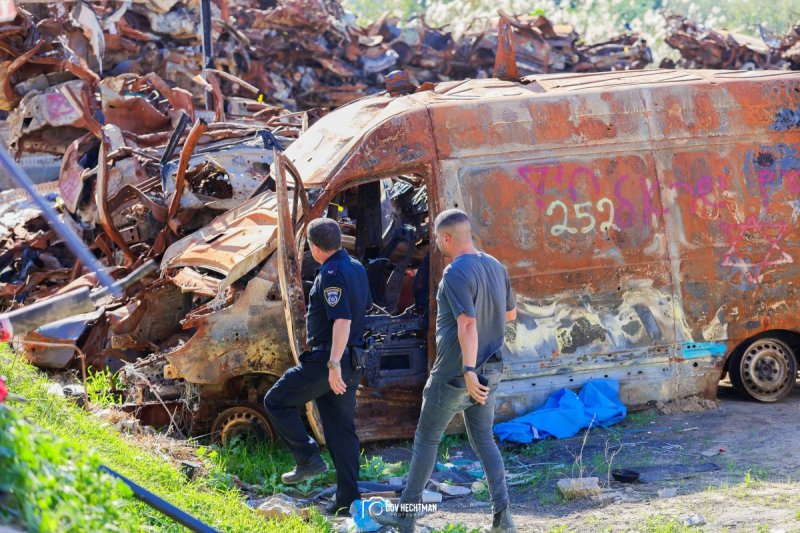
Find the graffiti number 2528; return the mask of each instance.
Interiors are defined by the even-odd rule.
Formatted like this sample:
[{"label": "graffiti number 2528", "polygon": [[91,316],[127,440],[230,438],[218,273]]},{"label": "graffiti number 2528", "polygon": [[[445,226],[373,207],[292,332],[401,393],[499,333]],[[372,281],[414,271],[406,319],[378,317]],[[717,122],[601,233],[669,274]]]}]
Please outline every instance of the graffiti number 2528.
[{"label": "graffiti number 2528", "polygon": [[[596,223],[595,217],[592,213],[592,203],[588,202],[578,203],[573,205],[574,217],[577,221],[586,220],[582,227],[578,228],[569,225],[569,210],[567,204],[559,200],[555,200],[547,207],[546,216],[552,216],[557,208],[563,209],[563,222],[554,224],[550,231],[553,236],[559,236],[565,233],[576,234],[579,230],[582,234],[586,234],[595,229]],[[604,222],[600,223],[600,231],[607,231],[611,228],[619,230],[620,228],[614,224],[614,206],[610,199],[606,198],[602,198],[597,203],[595,207],[599,213],[606,213],[606,206],[609,212],[608,219]]]}]

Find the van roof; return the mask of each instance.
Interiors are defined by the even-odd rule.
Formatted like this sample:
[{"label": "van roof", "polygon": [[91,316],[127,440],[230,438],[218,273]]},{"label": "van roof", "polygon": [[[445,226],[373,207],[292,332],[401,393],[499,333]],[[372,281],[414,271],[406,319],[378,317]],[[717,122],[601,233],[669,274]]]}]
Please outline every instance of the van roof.
[{"label": "van roof", "polygon": [[[550,99],[555,95],[574,96],[590,93],[622,92],[647,86],[706,84],[716,85],[773,78],[793,78],[800,81],[800,72],[782,71],[673,70],[668,69],[655,69],[581,74],[572,73],[536,75],[523,78],[520,83],[493,79],[472,79],[439,83],[432,90],[399,97],[391,97],[384,92],[354,101],[328,114],[315,124],[287,149],[287,155],[297,168],[306,186],[322,187],[329,183],[355,153],[364,140],[378,127],[391,119],[404,115],[416,114],[425,116],[425,121],[429,124],[428,109],[444,106],[479,104],[484,105],[490,101]],[[402,132],[398,132],[391,141],[397,147],[403,143]],[[434,149],[431,145],[429,157],[434,158]]]}]

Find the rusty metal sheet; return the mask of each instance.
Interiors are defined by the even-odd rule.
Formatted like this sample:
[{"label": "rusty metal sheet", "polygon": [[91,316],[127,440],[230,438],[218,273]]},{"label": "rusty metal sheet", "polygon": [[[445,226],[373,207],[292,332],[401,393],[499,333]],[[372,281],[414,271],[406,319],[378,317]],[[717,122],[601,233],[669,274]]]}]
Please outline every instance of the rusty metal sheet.
[{"label": "rusty metal sheet", "polygon": [[[263,138],[257,135],[252,138],[230,142],[213,143],[196,150],[193,156],[188,160],[187,180],[195,196],[202,196],[206,199],[205,206],[214,209],[226,210],[236,207],[251,196],[254,190],[268,178],[270,173],[270,165],[273,161],[272,150],[267,147]],[[168,177],[166,191],[167,195],[173,195],[175,188],[175,178],[178,162],[174,161],[164,166],[163,174]]]},{"label": "rusty metal sheet", "polygon": [[51,153],[63,153],[71,142],[82,134],[81,130],[86,129],[99,133],[99,125],[91,114],[92,106],[91,101],[92,97],[89,86],[84,80],[73,80],[53,87],[41,93],[32,91],[25,95],[18,106],[9,117],[9,145],[13,151],[30,150]]},{"label": "rusty metal sheet", "polygon": [[45,368],[61,369],[67,366],[76,354],[74,349],[66,347],[49,347],[33,344],[26,344],[26,340],[43,342],[66,343],[74,344],[78,341],[89,326],[104,314],[103,309],[95,312],[75,316],[43,326],[32,332],[28,333],[21,339],[20,344],[23,349],[28,360],[34,365]]},{"label": "rusty metal sheet", "polygon": [[[220,384],[231,378],[249,373],[266,373],[278,377],[293,364],[282,301],[274,292],[278,277],[276,268],[277,258],[273,255],[255,277],[248,282],[244,291],[232,305],[219,309],[193,321],[192,327],[198,328],[193,336],[177,349],[165,354],[166,358],[185,379],[193,383],[210,384]],[[273,293],[273,298],[266,297]]]},{"label": "rusty metal sheet", "polygon": [[221,291],[251,270],[275,250],[275,235],[277,223],[276,200],[274,193],[266,192],[219,216],[212,223],[169,247],[164,254],[161,265],[162,271],[185,267],[201,268],[221,274],[219,285]]}]

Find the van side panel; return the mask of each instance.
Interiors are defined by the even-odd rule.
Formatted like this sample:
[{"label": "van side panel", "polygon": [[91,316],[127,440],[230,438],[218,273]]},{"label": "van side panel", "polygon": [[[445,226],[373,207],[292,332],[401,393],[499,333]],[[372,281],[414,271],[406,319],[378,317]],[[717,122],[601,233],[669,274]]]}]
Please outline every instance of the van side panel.
[{"label": "van side panel", "polygon": [[[800,77],[728,73],[713,83],[702,77],[663,88],[656,84],[515,99],[463,106],[431,106],[439,153],[450,156],[440,162],[442,209],[461,206],[471,215],[479,247],[494,255],[508,267],[518,301],[517,331],[508,334],[507,373],[499,393],[498,419],[508,418],[535,408],[552,391],[564,386],[576,388],[595,376],[620,379],[622,399],[631,406],[697,394],[714,398],[726,355],[749,336],[772,329],[797,330],[798,233],[795,229],[800,211]],[[473,144],[467,134],[466,122],[481,125]],[[527,129],[530,143],[525,150],[521,138]]]}]

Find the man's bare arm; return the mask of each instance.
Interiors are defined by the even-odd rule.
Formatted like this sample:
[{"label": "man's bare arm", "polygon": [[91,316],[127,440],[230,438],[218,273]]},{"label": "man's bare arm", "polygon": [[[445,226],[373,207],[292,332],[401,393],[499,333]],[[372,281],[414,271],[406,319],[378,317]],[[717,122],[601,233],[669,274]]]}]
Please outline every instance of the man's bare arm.
[{"label": "man's bare arm", "polygon": [[351,320],[347,319],[336,319],[333,324],[332,331],[332,336],[330,358],[331,361],[341,361],[350,334]]},{"label": "man's bare arm", "polygon": [[517,319],[517,310],[515,306],[515,308],[509,311],[507,311],[505,316],[507,322],[511,322]]},{"label": "man's bare arm", "polygon": [[458,332],[457,332],[462,354],[463,366],[476,366],[478,344],[477,323],[476,319],[468,316],[463,313],[457,319]]}]

